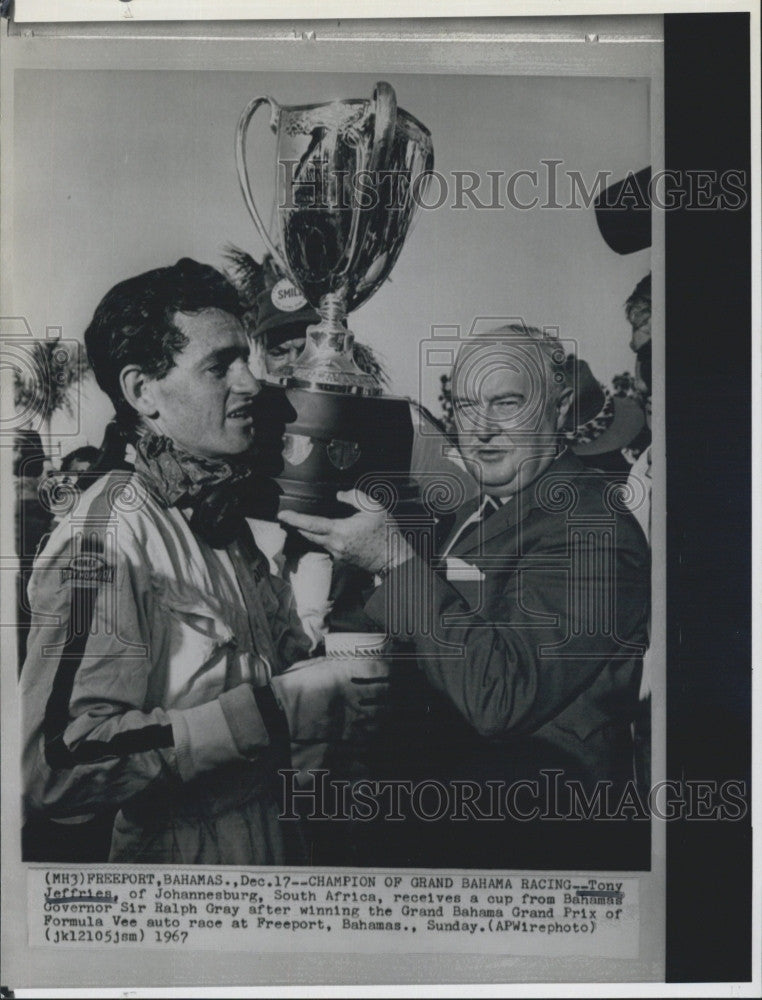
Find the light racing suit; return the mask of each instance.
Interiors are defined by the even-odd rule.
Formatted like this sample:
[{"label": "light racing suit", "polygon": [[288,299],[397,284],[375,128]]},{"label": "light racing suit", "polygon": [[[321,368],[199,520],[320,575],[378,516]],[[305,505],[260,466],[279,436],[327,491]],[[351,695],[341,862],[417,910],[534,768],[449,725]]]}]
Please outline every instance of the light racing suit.
[{"label": "light racing suit", "polygon": [[274,864],[292,860],[276,800],[277,768],[288,764],[288,734],[267,683],[270,677],[308,655],[310,644],[295,615],[290,589],[271,574],[246,529],[228,547],[215,549],[192,531],[183,510],[162,505],[135,472],[107,474],[84,493],[76,510],[57,527],[37,562],[28,590],[33,618],[21,684],[24,741],[23,770],[27,814],[66,818],[118,806],[109,860],[153,863]]}]

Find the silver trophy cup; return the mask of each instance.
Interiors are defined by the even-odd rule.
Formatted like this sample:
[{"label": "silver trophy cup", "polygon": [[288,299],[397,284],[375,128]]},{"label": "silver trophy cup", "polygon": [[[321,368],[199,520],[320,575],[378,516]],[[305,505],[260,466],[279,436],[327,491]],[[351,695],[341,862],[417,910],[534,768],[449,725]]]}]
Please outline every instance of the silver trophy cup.
[{"label": "silver trophy cup", "polygon": [[[278,380],[297,416],[288,428],[291,446],[284,451],[285,471],[278,481],[283,491],[282,506],[310,512],[337,513],[336,490],[349,488],[369,472],[407,473],[412,436],[407,400],[381,396],[381,387],[374,375],[361,371],[353,357],[353,335],[346,326],[346,315],[367,300],[387,278],[400,253],[434,165],[430,132],[410,114],[397,107],[395,92],[388,83],[379,82],[371,100],[352,99],[310,106],[282,107],[268,96],[253,98],[240,117],[237,132],[237,167],[244,200],[263,242],[278,265],[321,316],[320,322],[307,328],[305,349]],[[265,226],[252,193],[246,154],[247,133],[253,116],[263,104],[270,107],[270,125],[277,138],[277,175],[273,233]]]}]

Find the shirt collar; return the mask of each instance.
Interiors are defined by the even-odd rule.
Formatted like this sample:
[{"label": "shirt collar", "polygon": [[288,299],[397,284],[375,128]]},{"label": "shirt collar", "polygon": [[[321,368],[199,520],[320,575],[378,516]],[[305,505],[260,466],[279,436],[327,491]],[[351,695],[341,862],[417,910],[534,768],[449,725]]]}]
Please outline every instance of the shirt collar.
[{"label": "shirt collar", "polygon": [[[485,492],[478,508],[478,516],[483,517],[489,507],[496,510],[510,502],[513,498],[514,494],[505,496],[495,497]],[[570,452],[565,447],[552,461],[546,470],[541,475],[538,479],[550,472],[554,471],[556,464]],[[533,483],[538,481],[534,479]],[[529,486],[534,485],[530,483]]]}]

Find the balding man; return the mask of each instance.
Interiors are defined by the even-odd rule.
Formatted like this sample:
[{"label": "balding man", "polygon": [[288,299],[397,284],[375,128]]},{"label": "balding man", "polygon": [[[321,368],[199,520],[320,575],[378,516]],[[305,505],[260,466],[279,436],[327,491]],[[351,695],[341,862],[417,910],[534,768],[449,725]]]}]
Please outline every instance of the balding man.
[{"label": "balding man", "polygon": [[[611,822],[557,823],[566,815],[596,816],[580,802],[600,793],[599,812],[615,810],[634,775],[631,724],[636,709],[649,605],[649,555],[641,530],[607,477],[588,469],[563,446],[560,432],[574,396],[566,380],[563,348],[537,330],[517,324],[464,342],[453,373],[452,394],[460,454],[480,487],[480,496],[463,506],[441,553],[427,566],[389,526],[387,515],[361,496],[354,497],[360,512],[341,522],[284,513],[281,517],[337,556],[375,572],[382,580],[364,610],[413,653],[428,695],[411,758],[419,761],[418,778],[442,782],[452,809],[439,823],[419,825],[429,831],[419,857],[405,844],[412,863],[508,867],[637,866],[643,858],[631,856],[632,829],[626,847]],[[468,795],[478,792],[475,806],[456,808],[466,782]]]}]

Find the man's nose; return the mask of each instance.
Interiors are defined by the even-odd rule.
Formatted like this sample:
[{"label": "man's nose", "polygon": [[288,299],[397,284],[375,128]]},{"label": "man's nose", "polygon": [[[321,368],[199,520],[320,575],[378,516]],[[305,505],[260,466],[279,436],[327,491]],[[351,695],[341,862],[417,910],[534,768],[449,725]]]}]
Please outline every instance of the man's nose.
[{"label": "man's nose", "polygon": [[500,432],[501,428],[494,418],[486,410],[482,410],[477,414],[476,425],[476,435],[481,440],[489,440]]},{"label": "man's nose", "polygon": [[255,395],[259,393],[261,388],[260,382],[253,374],[246,361],[238,359],[231,368],[233,374],[231,387],[232,391],[244,394]]}]

